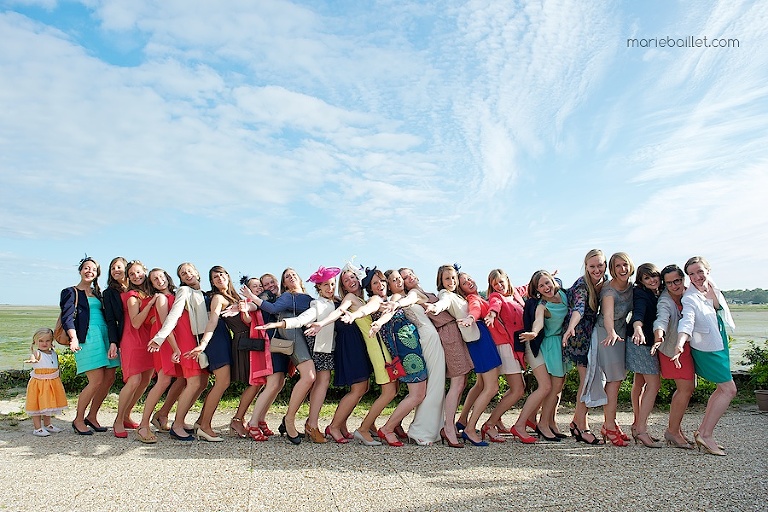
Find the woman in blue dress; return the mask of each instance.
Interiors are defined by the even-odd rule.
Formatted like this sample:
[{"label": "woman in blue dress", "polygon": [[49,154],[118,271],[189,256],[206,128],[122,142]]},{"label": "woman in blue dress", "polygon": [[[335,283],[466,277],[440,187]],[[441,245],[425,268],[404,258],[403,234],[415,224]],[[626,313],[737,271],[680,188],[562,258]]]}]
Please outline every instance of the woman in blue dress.
[{"label": "woman in blue dress", "polygon": [[568,309],[566,295],[552,275],[548,271],[540,270],[533,274],[528,287],[528,292],[531,297],[539,300],[535,313],[535,318],[531,331],[522,333],[520,338],[531,343],[543,330],[543,338],[539,351],[550,378],[550,387],[548,392],[541,403],[541,413],[536,430],[540,437],[549,441],[559,441],[564,435],[560,434],[555,421],[557,408],[567,369],[563,356],[562,345],[563,325]]},{"label": "woman in blue dress", "polygon": [[96,418],[101,401],[97,397],[108,376],[113,374],[113,369],[119,366],[119,360],[115,357],[108,357],[109,339],[105,322],[98,279],[100,275],[100,265],[93,259],[87,256],[79,263],[80,282],[75,286],[62,290],[60,300],[62,328],[66,331],[70,341],[69,348],[74,352],[78,374],[85,373],[89,381],[78,397],[76,415],[72,425],[75,433],[81,435],[93,435],[91,428],[100,431],[106,430],[98,424],[86,418],[86,409],[90,408],[87,418]]}]

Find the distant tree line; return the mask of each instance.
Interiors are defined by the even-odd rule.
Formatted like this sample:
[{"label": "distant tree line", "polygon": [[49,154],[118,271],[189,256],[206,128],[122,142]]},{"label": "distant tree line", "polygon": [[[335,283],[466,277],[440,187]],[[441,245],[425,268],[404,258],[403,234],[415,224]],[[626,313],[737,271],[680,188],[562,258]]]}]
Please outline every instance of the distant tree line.
[{"label": "distant tree line", "polygon": [[752,290],[734,290],[724,291],[723,293],[728,302],[734,303],[753,304],[768,304],[768,290],[757,288]]}]

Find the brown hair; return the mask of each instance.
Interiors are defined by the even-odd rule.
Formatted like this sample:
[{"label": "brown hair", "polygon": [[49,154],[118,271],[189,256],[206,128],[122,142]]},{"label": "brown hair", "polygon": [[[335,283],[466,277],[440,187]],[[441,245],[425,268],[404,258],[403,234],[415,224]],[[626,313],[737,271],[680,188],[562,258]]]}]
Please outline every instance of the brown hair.
[{"label": "brown hair", "polygon": [[541,299],[541,294],[538,290],[538,285],[542,277],[548,277],[552,282],[555,287],[555,294],[560,291],[561,288],[559,284],[552,275],[548,271],[544,270],[537,270],[532,276],[529,282],[528,289],[528,296],[531,298]]},{"label": "brown hair", "polygon": [[457,275],[457,293],[462,297],[466,299],[467,296],[461,288],[460,284],[459,283],[462,275],[466,276],[471,279],[471,276],[466,272],[459,272]]},{"label": "brown hair", "polygon": [[[651,263],[644,263],[637,267],[636,287],[637,286],[643,289],[647,289],[642,280],[643,276],[655,277],[659,277],[661,281],[659,269],[655,265]],[[664,282],[660,282],[659,291],[663,288],[663,283]]]},{"label": "brown hair", "polygon": [[129,278],[128,289],[130,291],[137,291],[142,298],[149,296],[151,293],[150,291],[147,267],[139,260],[131,260],[126,267],[126,276],[128,276],[129,271],[132,267],[137,265],[142,267],[145,273],[145,279],[140,285],[136,285],[132,283]]},{"label": "brown hair", "polygon": [[369,297],[372,297],[374,294],[372,290],[372,278],[375,276],[382,280],[386,283],[386,278],[383,272],[375,268],[372,272],[371,279],[366,285],[365,289]]},{"label": "brown hair", "polygon": [[[284,294],[287,290],[284,285],[285,277],[286,274],[291,271],[295,272],[298,275],[294,268],[288,267],[283,272],[281,275],[280,284],[280,292]],[[299,283],[302,293],[307,293],[303,282],[299,277]]]},{"label": "brown hair", "polygon": [[127,280],[127,266],[128,262],[123,256],[119,256],[112,259],[109,265],[107,285],[109,289],[110,288],[114,289],[119,292],[124,292],[128,288],[123,283],[118,281],[112,277],[111,269],[117,261],[122,261],[124,268],[125,277]]},{"label": "brown hair", "polygon": [[[437,291],[445,289],[442,283],[443,278],[443,274],[447,271],[452,271],[458,273],[454,265],[450,264],[445,264],[447,265],[442,265],[438,268],[436,281],[437,283]],[[457,288],[458,290],[458,285]]]},{"label": "brown hair", "polygon": [[[224,297],[231,304],[237,303],[240,299],[240,297],[234,287],[230,274],[221,266],[215,265],[209,271],[209,281],[211,285],[211,296],[218,294]],[[218,289],[213,283],[213,277],[214,273],[222,273],[227,275],[228,279],[227,288],[223,291]]]},{"label": "brown hair", "polygon": [[87,262],[91,262],[95,264],[97,268],[96,274],[96,278],[92,281],[92,290],[95,297],[101,299],[101,292],[100,287],[98,283],[98,279],[101,274],[101,269],[99,263],[94,259],[90,257],[86,256],[83,260],[80,261],[78,268],[78,272],[82,271],[83,266]]},{"label": "brown hair", "polygon": [[172,277],[164,269],[158,268],[153,268],[148,274],[147,280],[149,283],[149,289],[152,294],[161,293],[160,290],[157,290],[149,277],[152,273],[157,272],[162,272],[164,275],[168,283],[168,293],[174,294],[176,290],[176,286],[174,285]]}]

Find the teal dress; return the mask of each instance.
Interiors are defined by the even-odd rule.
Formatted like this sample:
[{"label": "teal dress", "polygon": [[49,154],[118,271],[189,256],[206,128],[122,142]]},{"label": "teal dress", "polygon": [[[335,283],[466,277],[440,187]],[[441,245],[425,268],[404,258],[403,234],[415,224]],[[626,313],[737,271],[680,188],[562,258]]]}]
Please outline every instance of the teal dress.
[{"label": "teal dress", "polygon": [[562,344],[563,324],[565,318],[568,310],[566,294],[561,290],[558,292],[562,302],[560,303],[541,301],[550,313],[550,317],[544,319],[544,337],[541,346],[540,351],[543,356],[548,373],[555,377],[564,377],[567,371],[567,368],[563,358]]},{"label": "teal dress", "polygon": [[107,357],[109,346],[109,339],[101,301],[95,297],[88,297],[89,308],[90,312],[88,328],[85,339],[80,345],[81,350],[75,353],[75,358],[78,375],[88,371],[100,368],[115,368],[119,366],[119,358],[111,359]]},{"label": "teal dress", "polygon": [[721,337],[723,341],[723,349],[718,351],[712,352],[702,351],[691,348],[691,353],[694,363],[695,373],[701,377],[713,383],[724,383],[733,380],[730,368],[730,362],[728,341],[728,337],[724,323],[718,311],[717,318],[718,326]]}]

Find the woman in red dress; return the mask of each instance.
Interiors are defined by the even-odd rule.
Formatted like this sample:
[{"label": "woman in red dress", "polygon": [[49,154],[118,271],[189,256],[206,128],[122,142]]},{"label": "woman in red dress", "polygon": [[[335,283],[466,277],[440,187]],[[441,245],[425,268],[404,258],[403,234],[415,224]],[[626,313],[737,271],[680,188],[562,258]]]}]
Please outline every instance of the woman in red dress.
[{"label": "woman in red dress", "polygon": [[131,420],[130,413],[147,387],[154,372],[154,363],[151,353],[146,349],[150,339],[148,326],[144,324],[158,297],[150,295],[147,281],[146,268],[140,261],[136,260],[128,263],[127,271],[129,282],[129,290],[121,295],[125,317],[123,332],[120,347],[120,355],[124,385],[119,395],[117,416],[113,425],[113,432],[116,438],[127,438],[126,429],[136,429],[139,425]]}]

